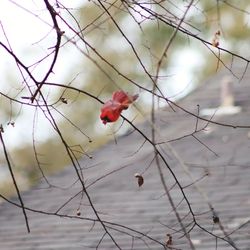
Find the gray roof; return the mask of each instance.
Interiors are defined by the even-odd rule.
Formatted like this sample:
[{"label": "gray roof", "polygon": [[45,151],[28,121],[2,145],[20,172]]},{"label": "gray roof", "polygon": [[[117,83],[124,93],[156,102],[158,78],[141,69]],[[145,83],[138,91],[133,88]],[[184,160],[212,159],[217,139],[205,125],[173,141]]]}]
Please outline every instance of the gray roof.
[{"label": "gray roof", "polygon": [[[159,158],[160,167],[168,192],[164,189],[156,162],[153,147],[142,135],[150,137],[151,129],[150,123],[146,121],[138,126],[140,132],[132,130],[93,153],[93,159],[84,158],[80,162],[88,194],[103,224],[98,221],[87,197],[83,192],[75,170],[72,166],[55,175],[48,177],[50,187],[44,180],[37,186],[22,194],[30,226],[31,234],[27,233],[24,218],[17,199],[11,199],[12,203],[4,201],[0,205],[0,250],[59,249],[119,249],[116,244],[123,250],[162,249],[191,249],[188,234],[195,250],[209,250],[250,249],[250,129],[218,125],[200,119],[197,125],[197,118],[174,106],[175,112],[166,108],[159,111],[156,116],[157,148],[162,158]],[[220,101],[220,83],[224,76],[230,74],[224,69],[177,104],[196,114],[198,103],[200,110],[219,107]],[[234,86],[236,105],[242,108],[241,112],[231,115],[213,116],[212,120],[218,123],[238,125],[250,125],[250,71],[248,70],[241,82],[234,78]],[[240,77],[245,68],[234,64],[234,73]],[[140,188],[135,177],[136,172],[144,177],[144,183]],[[168,238],[167,234],[172,235],[172,245],[165,246]],[[194,133],[195,128],[202,131]],[[81,214],[77,214],[78,207]],[[186,229],[185,235],[182,226]],[[177,215],[181,221],[180,225]]]}]

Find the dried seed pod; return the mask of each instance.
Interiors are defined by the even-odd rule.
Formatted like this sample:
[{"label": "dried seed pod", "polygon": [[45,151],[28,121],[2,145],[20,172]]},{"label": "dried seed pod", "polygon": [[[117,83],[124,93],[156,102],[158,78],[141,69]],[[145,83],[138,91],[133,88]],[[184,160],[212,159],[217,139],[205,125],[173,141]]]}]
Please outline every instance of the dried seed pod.
[{"label": "dried seed pod", "polygon": [[142,177],[143,176],[138,173],[137,172],[134,176],[135,176],[136,179],[137,177],[138,184],[140,188],[144,183],[144,178]]},{"label": "dried seed pod", "polygon": [[213,217],[213,222],[216,223],[214,224],[219,223],[219,217],[215,215]]},{"label": "dried seed pod", "polygon": [[81,214],[80,210],[78,209],[77,208],[76,215],[78,216],[82,215]]},{"label": "dried seed pod", "polygon": [[214,47],[218,47],[219,45],[220,33],[221,35],[220,30],[218,30],[214,35],[213,39],[212,40],[212,44]]},{"label": "dried seed pod", "polygon": [[167,247],[173,245],[172,236],[170,234],[166,234],[167,237],[166,244]]}]

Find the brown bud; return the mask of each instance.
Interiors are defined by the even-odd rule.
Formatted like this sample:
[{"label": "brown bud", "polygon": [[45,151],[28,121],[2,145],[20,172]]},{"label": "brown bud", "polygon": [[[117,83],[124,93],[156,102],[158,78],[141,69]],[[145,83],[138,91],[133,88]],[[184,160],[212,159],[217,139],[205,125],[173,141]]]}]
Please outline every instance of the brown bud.
[{"label": "brown bud", "polygon": [[65,104],[69,103],[68,102],[66,98],[62,97],[61,96],[61,101]]},{"label": "brown bud", "polygon": [[136,179],[137,177],[138,184],[140,188],[144,183],[144,178],[142,177],[143,176],[138,173],[137,172],[134,176],[135,176]]}]

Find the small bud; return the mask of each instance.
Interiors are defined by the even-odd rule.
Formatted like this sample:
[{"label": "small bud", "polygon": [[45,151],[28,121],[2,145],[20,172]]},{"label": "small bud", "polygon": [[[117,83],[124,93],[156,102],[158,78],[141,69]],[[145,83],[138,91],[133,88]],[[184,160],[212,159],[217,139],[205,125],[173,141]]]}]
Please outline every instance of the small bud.
[{"label": "small bud", "polygon": [[76,215],[78,216],[82,215],[81,214],[80,210],[78,209],[77,208]]},{"label": "small bud", "polygon": [[211,174],[209,170],[208,169],[204,169],[206,170],[204,171],[206,176],[210,176]]},{"label": "small bud", "polygon": [[137,172],[134,176],[136,177],[134,178],[137,178],[139,188],[140,187],[144,184],[144,178],[142,177],[143,176],[138,173]]},{"label": "small bud", "polygon": [[65,104],[69,103],[68,102],[66,98],[62,97],[61,98],[60,100]]},{"label": "small bud", "polygon": [[58,32],[61,36],[65,34],[65,31],[58,30],[60,31]]},{"label": "small bud", "polygon": [[14,127],[15,126],[15,122],[11,121],[13,122],[8,122],[7,125],[10,125]]}]

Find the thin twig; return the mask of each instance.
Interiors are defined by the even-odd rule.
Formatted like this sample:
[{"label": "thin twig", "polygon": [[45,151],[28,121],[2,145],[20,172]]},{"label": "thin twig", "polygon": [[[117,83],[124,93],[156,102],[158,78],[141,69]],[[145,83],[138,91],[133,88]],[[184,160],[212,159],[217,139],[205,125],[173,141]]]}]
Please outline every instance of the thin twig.
[{"label": "thin twig", "polygon": [[11,175],[12,180],[18,196],[18,198],[20,202],[22,210],[25,220],[25,222],[28,233],[30,233],[30,229],[28,221],[28,218],[25,210],[24,203],[22,199],[21,194],[19,190],[17,182],[13,171],[12,168],[9,158],[5,143],[2,135],[2,131],[0,131],[0,138],[2,145],[4,153],[5,158]]}]

